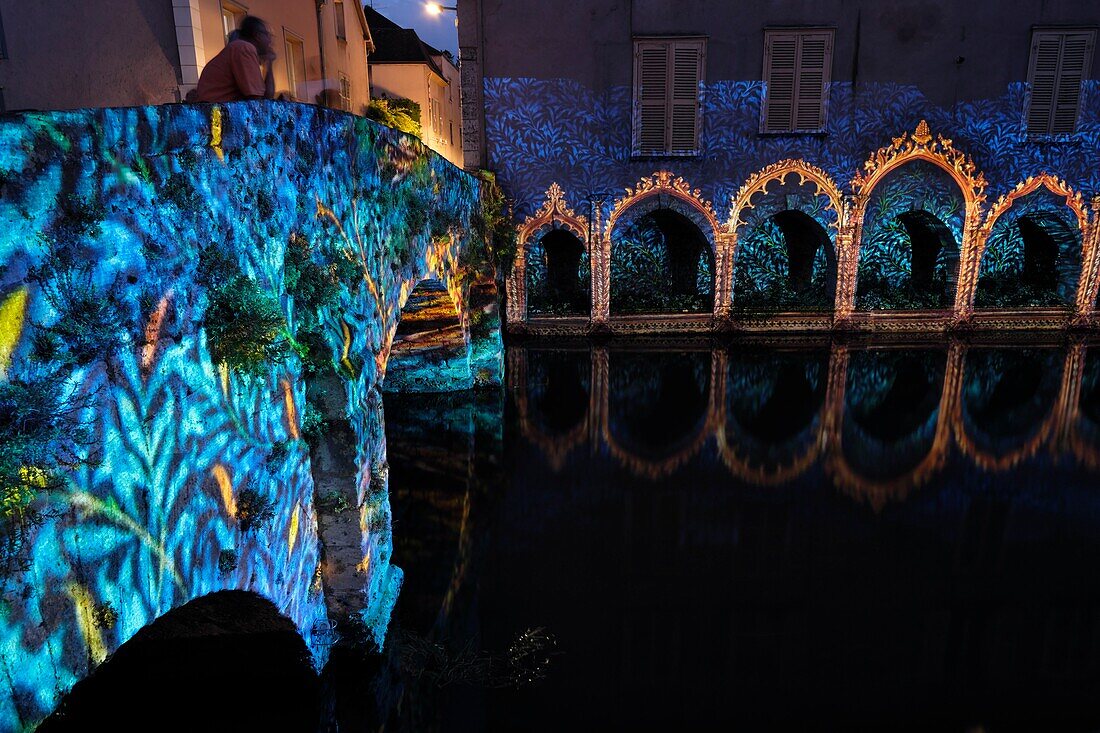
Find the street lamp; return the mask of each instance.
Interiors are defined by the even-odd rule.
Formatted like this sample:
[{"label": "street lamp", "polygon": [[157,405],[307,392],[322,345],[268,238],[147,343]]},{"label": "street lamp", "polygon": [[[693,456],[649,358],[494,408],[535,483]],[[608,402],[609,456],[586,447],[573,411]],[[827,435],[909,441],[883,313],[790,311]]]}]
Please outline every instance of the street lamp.
[{"label": "street lamp", "polygon": [[453,11],[457,12],[457,6],[445,6],[435,2],[425,2],[425,9],[428,14],[438,16],[444,11]]}]

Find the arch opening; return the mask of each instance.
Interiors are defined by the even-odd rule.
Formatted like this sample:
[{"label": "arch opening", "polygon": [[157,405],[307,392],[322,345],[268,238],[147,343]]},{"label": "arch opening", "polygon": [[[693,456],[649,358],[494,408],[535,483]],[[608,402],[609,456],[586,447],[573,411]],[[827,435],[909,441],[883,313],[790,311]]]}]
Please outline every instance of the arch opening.
[{"label": "arch opening", "polygon": [[1075,302],[1077,286],[1081,271],[1080,234],[1076,227],[1070,225],[1059,212],[1040,208],[1018,216],[1014,222],[1004,218],[996,223],[990,233],[982,259],[979,280],[975,297],[975,306],[983,308],[1043,307],[1071,305]]},{"label": "arch opening", "polygon": [[697,223],[683,213],[669,208],[658,208],[641,215],[612,240],[611,266],[610,309],[612,314],[666,313],[708,313],[713,310],[714,268],[712,245]]},{"label": "arch opening", "polygon": [[386,365],[383,390],[389,392],[443,392],[470,389],[473,385],[470,361],[469,337],[456,303],[442,281],[430,278],[420,281],[410,294],[402,310],[400,319],[393,337]]},{"label": "arch opening", "polygon": [[529,352],[528,380],[528,418],[534,421],[541,431],[549,435],[566,435],[583,422],[588,411],[590,387],[590,360],[587,352],[557,351],[533,351]]},{"label": "arch opening", "polygon": [[101,730],[106,720],[117,730],[144,730],[165,727],[183,730],[209,730],[211,725],[224,730],[314,730],[320,717],[319,686],[308,648],[295,627],[270,601],[247,591],[220,591],[191,601],[164,614],[138,632],[88,677],[76,684],[53,713],[37,729],[44,732]]},{"label": "arch opening", "polygon": [[872,189],[866,208],[860,235],[856,291],[856,307],[861,310],[942,310],[954,305],[959,273],[960,239],[964,226],[966,197],[958,182],[938,164],[925,160],[915,160],[893,169]]},{"label": "arch opening", "polygon": [[837,264],[833,242],[828,232],[817,219],[798,209],[785,209],[773,215],[751,231],[737,246],[737,260],[734,265],[734,306],[739,310],[765,311],[773,309],[796,311],[830,310],[835,297]]},{"label": "arch opening", "polygon": [[527,311],[533,315],[586,315],[590,310],[590,265],[587,249],[579,237],[567,228],[549,230],[532,249],[527,262]]}]

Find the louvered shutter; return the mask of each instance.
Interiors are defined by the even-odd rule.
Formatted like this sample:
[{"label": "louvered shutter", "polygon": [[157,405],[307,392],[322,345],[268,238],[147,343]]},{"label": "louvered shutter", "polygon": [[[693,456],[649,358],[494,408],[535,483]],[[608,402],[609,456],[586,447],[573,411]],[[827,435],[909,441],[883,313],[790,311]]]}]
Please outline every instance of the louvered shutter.
[{"label": "louvered shutter", "polygon": [[761,123],[761,132],[810,132],[820,130],[825,124],[825,106],[831,72],[833,35],[831,31],[814,31],[787,30],[766,32],[764,78],[766,86],[766,96]]},{"label": "louvered shutter", "polygon": [[672,48],[672,78],[670,104],[670,153],[694,153],[698,146],[698,115],[699,87],[702,68],[702,47],[696,44],[675,44]]},{"label": "louvered shutter", "polygon": [[821,33],[799,34],[798,72],[796,84],[794,120],[793,129],[797,131],[813,131],[821,129],[825,123],[825,93],[831,70],[831,61],[832,41],[831,34]]},{"label": "louvered shutter", "polygon": [[796,34],[769,34],[766,40],[765,57],[765,72],[766,94],[764,117],[762,127],[764,132],[787,132],[792,130],[792,118],[795,102],[795,86],[797,70],[798,38]]},{"label": "louvered shutter", "polygon": [[658,153],[666,150],[668,130],[668,91],[669,49],[666,44],[656,43],[638,44],[636,55],[636,99],[637,115],[635,123],[636,131],[636,150],[641,153]]},{"label": "louvered shutter", "polygon": [[1029,71],[1030,101],[1027,116],[1027,129],[1030,134],[1067,134],[1075,131],[1080,101],[1081,83],[1088,71],[1091,61],[1095,35],[1094,31],[1080,32],[1036,31],[1033,37],[1031,62]]}]

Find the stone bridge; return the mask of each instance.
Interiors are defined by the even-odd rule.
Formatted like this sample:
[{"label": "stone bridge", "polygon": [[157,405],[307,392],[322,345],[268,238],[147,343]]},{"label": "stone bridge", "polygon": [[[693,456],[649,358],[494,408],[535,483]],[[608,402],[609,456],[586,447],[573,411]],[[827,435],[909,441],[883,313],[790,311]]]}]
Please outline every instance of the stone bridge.
[{"label": "stone bridge", "polygon": [[[384,382],[418,392],[501,384],[502,352],[492,267],[469,257],[479,239],[481,182],[427,150],[417,139],[353,116],[305,105],[249,101],[221,106],[169,106],[25,114],[0,120],[0,437],[4,574],[0,631],[0,729],[30,728],[51,711],[64,693],[142,628],[175,607],[217,591],[245,590],[267,599],[295,625],[320,667],[325,663],[334,621],[362,623],[381,642],[402,575],[391,563],[390,516],[380,389]],[[319,502],[349,506],[340,522],[319,523]]]}]

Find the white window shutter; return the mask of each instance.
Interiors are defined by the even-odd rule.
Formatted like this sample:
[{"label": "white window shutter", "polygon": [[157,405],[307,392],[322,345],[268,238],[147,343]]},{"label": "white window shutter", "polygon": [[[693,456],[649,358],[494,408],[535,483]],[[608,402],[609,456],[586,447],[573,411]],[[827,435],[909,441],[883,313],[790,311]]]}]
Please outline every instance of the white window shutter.
[{"label": "white window shutter", "polygon": [[703,66],[703,49],[700,43],[680,43],[672,46],[673,55],[670,106],[670,138],[669,151],[675,153],[695,153],[698,147],[698,127],[699,89]]},{"label": "white window shutter", "polygon": [[635,94],[636,106],[635,133],[635,150],[640,153],[658,153],[667,150],[668,126],[668,104],[669,48],[666,43],[638,43],[636,50]]},{"label": "white window shutter", "polygon": [[799,37],[797,84],[795,88],[793,130],[798,131],[817,131],[825,126],[825,102],[827,85],[830,79],[832,48],[832,35],[827,33],[803,33]]},{"label": "white window shutter", "polygon": [[798,46],[798,36],[794,33],[776,33],[767,35],[765,43],[765,75],[766,95],[762,125],[762,132],[787,132],[792,130],[793,115],[795,104]]}]

